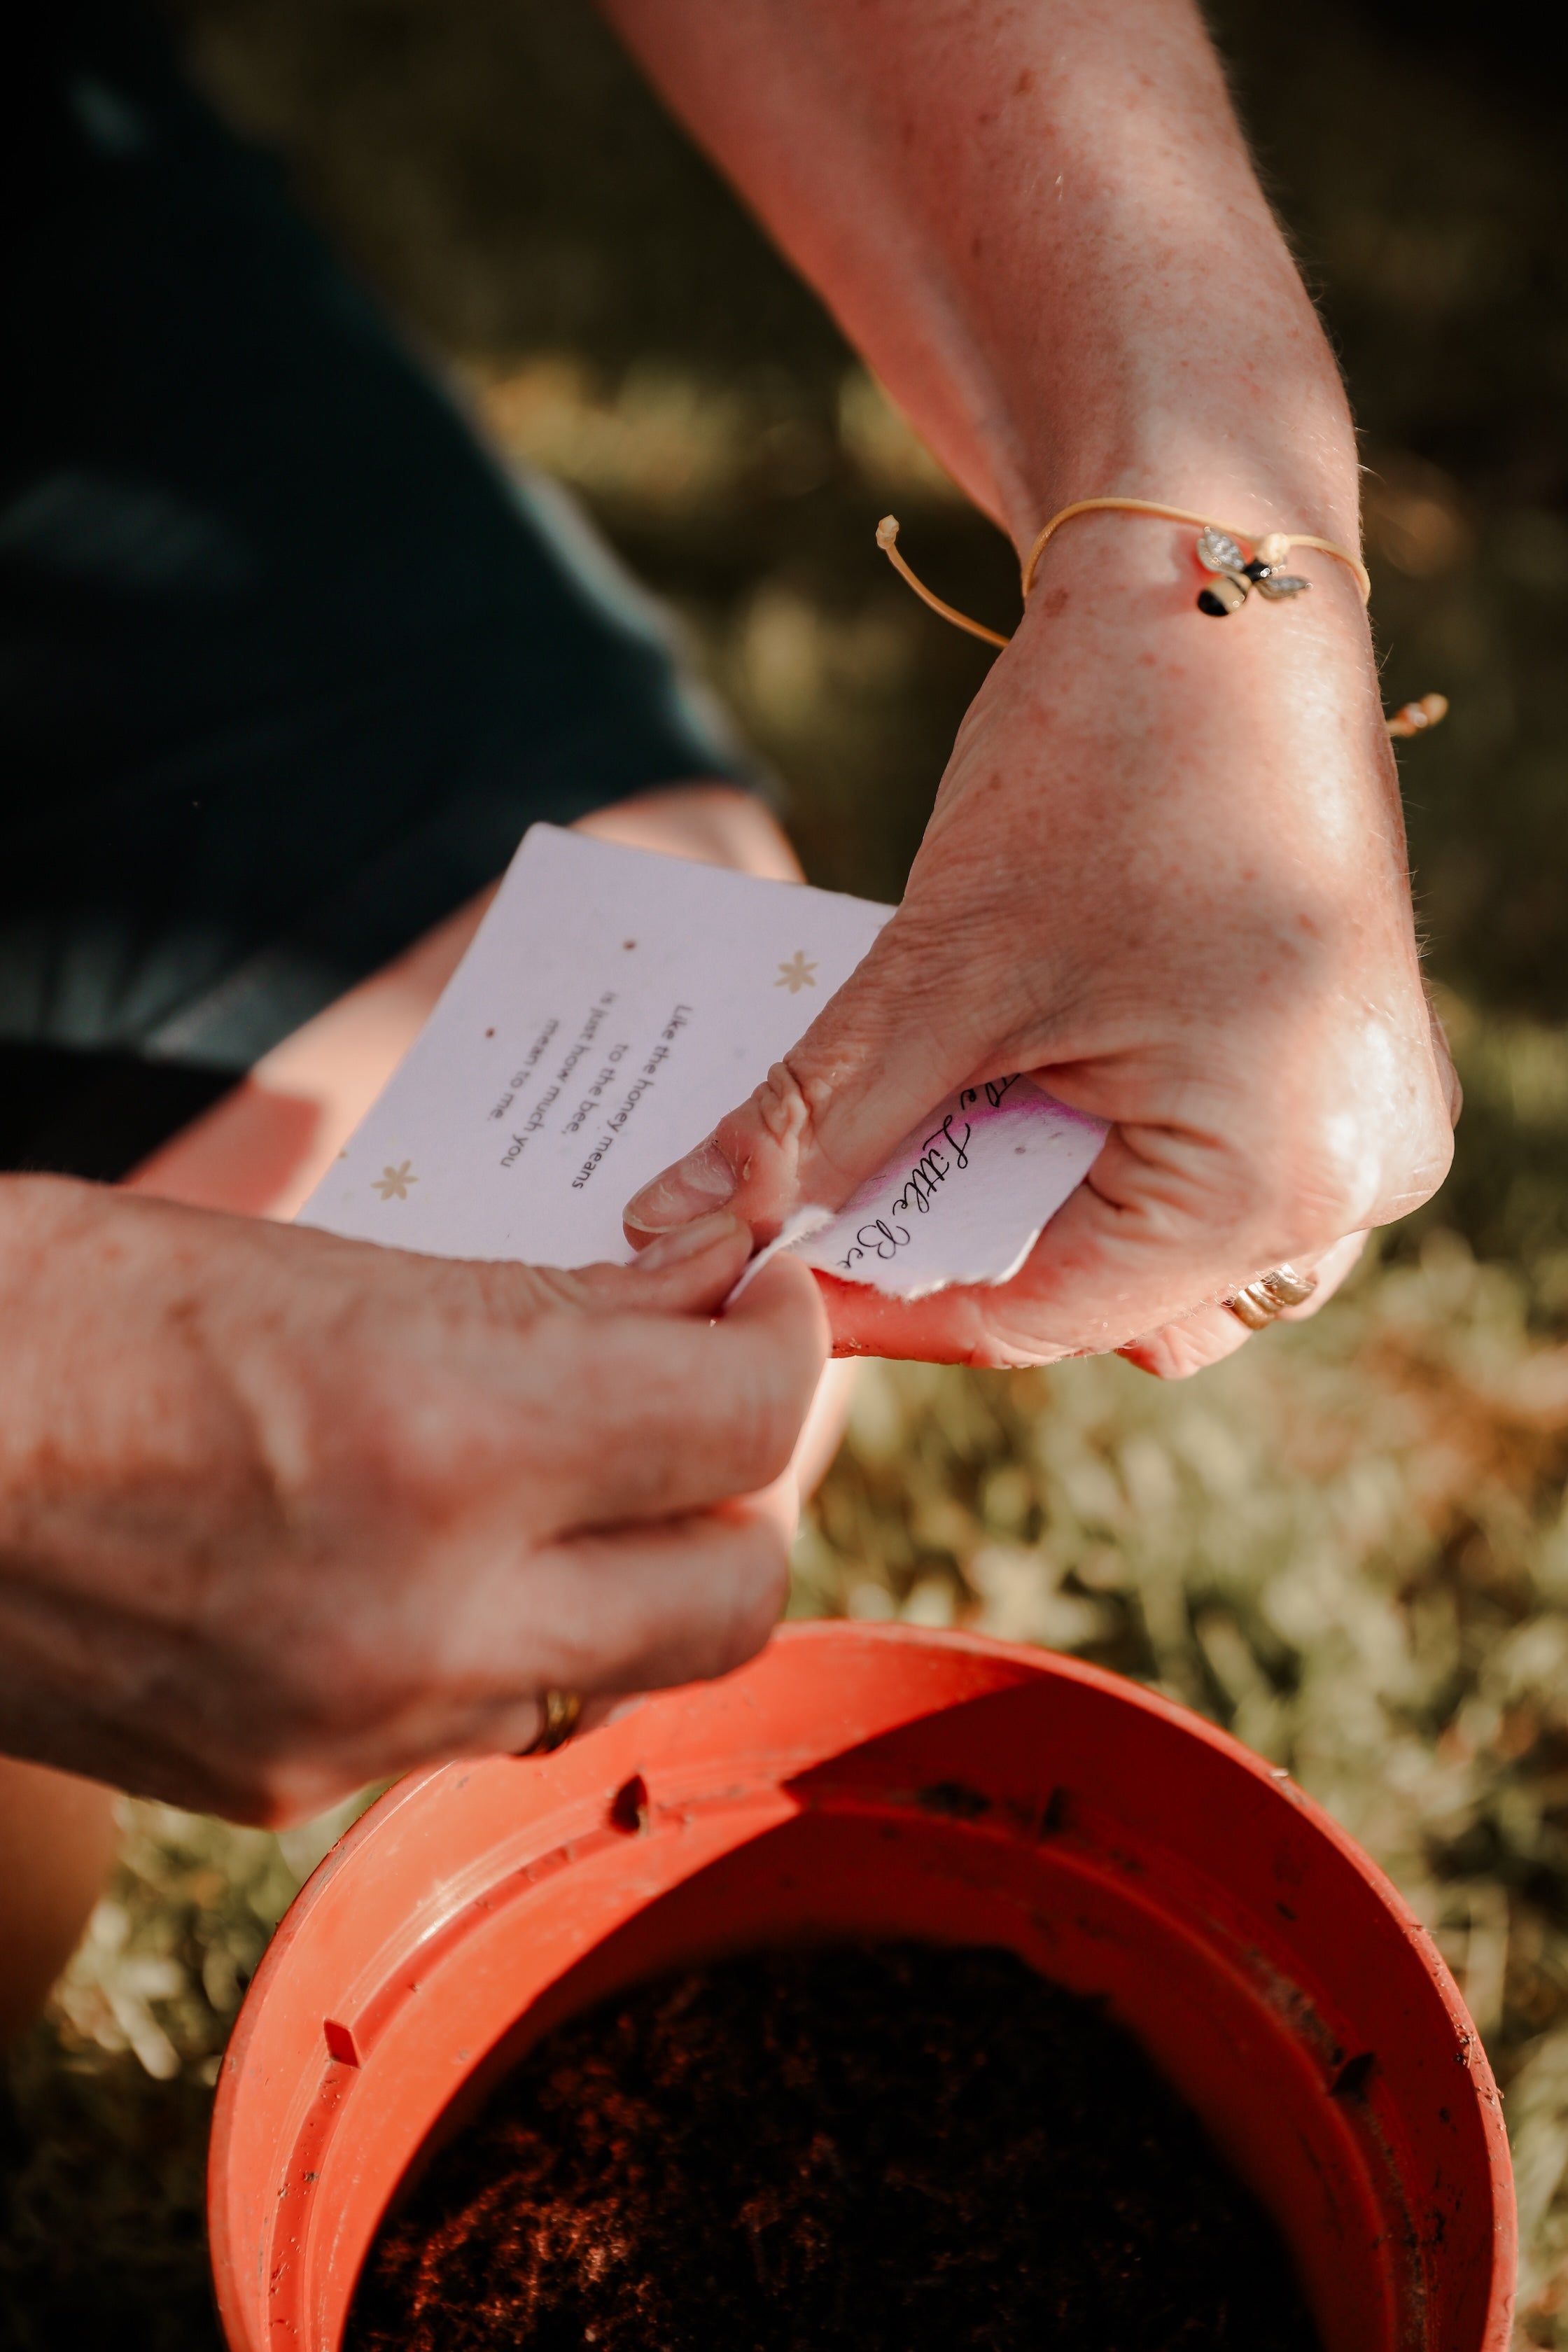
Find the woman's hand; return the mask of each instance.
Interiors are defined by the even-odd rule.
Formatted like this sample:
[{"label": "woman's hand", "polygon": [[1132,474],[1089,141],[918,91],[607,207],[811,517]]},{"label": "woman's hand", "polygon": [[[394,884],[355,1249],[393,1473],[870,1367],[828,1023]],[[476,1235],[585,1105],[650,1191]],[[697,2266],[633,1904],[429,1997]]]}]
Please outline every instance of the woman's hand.
[{"label": "woman's hand", "polygon": [[526,1748],[539,1728],[541,1692],[621,1693],[723,1673],[762,1645],[781,1605],[795,1506],[785,1472],[826,1355],[825,1320],[809,1276],[791,1264],[770,1267],[721,1322],[711,1320],[746,1260],[751,1237],[737,1219],[712,1218],[636,1266],[564,1273],[433,1260],[41,1179],[10,1179],[0,1198],[0,1747],[185,1805],[272,1823],[310,1814],[370,1780],[457,1753]]},{"label": "woman's hand", "polygon": [[626,1230],[638,1242],[721,1205],[738,1210],[764,1237],[804,1202],[837,1206],[952,1087],[1019,1070],[1113,1128],[1086,1182],[1053,1220],[1020,1276],[1001,1288],[952,1290],[907,1306],[857,1285],[826,1285],[837,1349],[1012,1364],[1117,1348],[1163,1373],[1187,1371],[1241,1343],[1245,1328],[1217,1301],[1275,1264],[1324,1267],[1323,1294],[1354,1259],[1354,1236],[1426,1199],[1447,1171],[1456,1090],[1419,980],[1394,771],[1382,719],[1365,618],[1351,575],[1330,557],[1308,558],[1312,589],[1288,606],[1254,603],[1223,622],[1198,614],[1191,530],[1122,514],[1078,518],[1050,546],[1024,622],[966,717],[902,905],[858,970],[755,1096],[629,1205]]},{"label": "woman's hand", "polygon": [[[1447,1166],[1450,1077],[1419,986],[1398,808],[1363,613],[1342,565],[1307,556],[1308,596],[1215,620],[1198,614],[1192,530],[1118,513],[1077,518],[1050,543],[1024,621],[966,719],[902,908],[860,970],[754,1101],[733,1113],[682,1171],[634,1202],[627,1230],[643,1236],[725,1202],[766,1231],[796,1202],[837,1205],[952,1086],[1025,1069],[1115,1125],[1097,1165],[1014,1284],[900,1307],[861,1289],[832,1295],[838,1346],[1008,1362],[1121,1346],[1160,1370],[1184,1370],[1242,1339],[1219,1298],[1281,1259],[1340,1267],[1343,1238],[1426,1197]],[[1358,451],[1336,365],[1253,171],[1193,0],[964,0],[958,6],[840,0],[602,0],[670,102],[740,187],[946,467],[1024,552],[1050,516],[1087,497],[1127,495],[1213,515],[1243,530],[1310,532],[1349,547],[1357,536]]]}]

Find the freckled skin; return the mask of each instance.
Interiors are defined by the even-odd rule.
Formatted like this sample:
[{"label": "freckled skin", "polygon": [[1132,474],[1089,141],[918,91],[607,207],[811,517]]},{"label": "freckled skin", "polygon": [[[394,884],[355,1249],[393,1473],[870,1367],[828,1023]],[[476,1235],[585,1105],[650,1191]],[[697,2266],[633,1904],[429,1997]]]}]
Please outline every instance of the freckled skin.
[{"label": "freckled skin", "polygon": [[0,1730],[10,1751],[179,1803],[261,1822],[297,1818],[426,1759],[526,1746],[539,1726],[538,1693],[553,1685],[607,1695],[710,1675],[738,1663],[764,1641],[780,1604],[796,1507],[789,1462],[826,1355],[826,1322],[810,1276],[788,1261],[766,1270],[722,1320],[712,1320],[751,1251],[745,1225],[720,1215],[697,1253],[664,1271],[605,1267],[572,1273],[425,1258],[36,1177],[0,1181],[0,1208],[12,1241],[0,1278]]},{"label": "freckled skin", "polygon": [[[1123,514],[1078,516],[1047,546],[1027,613],[963,721],[901,909],[763,1091],[721,1122],[709,1146],[737,1179],[732,1201],[763,1234],[805,1201],[836,1207],[952,1087],[1023,1068],[1114,1127],[1096,1167],[1012,1285],[899,1306],[850,1285],[827,1293],[838,1349],[1013,1363],[1118,1347],[1154,1371],[1184,1373],[1243,1343],[1246,1329],[1216,1302],[1278,1262],[1321,1266],[1321,1301],[1354,1255],[1354,1236],[1425,1200],[1447,1172],[1458,1093],[1421,985],[1396,787],[1365,617],[1351,574],[1331,557],[1300,556],[1309,593],[1275,604],[1255,595],[1218,622],[1195,608],[1205,581],[1190,529]],[[1118,492],[1200,510],[1246,534],[1307,530],[1353,549],[1359,537],[1356,445],[1335,363],[1252,172],[1196,9],[1185,0],[947,0],[912,9],[906,0],[605,0],[669,101],[733,177],[956,478],[1026,551],[1047,519],[1078,499]],[[681,1214],[679,1173],[627,1213],[634,1242]]]}]

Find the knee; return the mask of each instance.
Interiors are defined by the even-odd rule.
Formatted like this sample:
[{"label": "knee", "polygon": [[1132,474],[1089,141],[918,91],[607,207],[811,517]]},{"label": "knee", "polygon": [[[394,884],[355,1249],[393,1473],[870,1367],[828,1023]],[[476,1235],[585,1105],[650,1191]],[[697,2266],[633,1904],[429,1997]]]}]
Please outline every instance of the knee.
[{"label": "knee", "polygon": [[41,1767],[0,1757],[0,2047],[15,2038],[36,2016],[79,1940],[114,1859],[115,1844],[111,1790]]}]

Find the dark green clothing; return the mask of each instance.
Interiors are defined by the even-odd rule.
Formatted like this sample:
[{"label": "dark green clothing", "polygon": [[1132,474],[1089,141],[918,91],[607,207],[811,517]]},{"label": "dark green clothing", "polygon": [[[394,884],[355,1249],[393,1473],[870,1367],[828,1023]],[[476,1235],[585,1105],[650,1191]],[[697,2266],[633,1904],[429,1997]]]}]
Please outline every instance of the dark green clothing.
[{"label": "dark green clothing", "polygon": [[684,775],[743,776],[746,769],[679,672],[659,620],[558,493],[510,479],[286,198],[276,166],[230,136],[184,80],[160,34],[130,6],[56,3],[8,37],[3,117],[6,352],[0,388],[0,1164],[50,1164],[112,1176],[175,1125],[300,1022],[391,956],[503,868],[524,829]]}]

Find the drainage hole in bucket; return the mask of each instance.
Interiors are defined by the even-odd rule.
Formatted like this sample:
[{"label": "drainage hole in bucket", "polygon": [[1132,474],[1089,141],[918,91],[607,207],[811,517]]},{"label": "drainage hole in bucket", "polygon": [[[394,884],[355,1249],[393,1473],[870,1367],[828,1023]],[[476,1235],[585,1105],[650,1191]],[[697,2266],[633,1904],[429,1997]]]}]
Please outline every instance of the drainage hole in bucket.
[{"label": "drainage hole in bucket", "polygon": [[642,1776],[638,1774],[626,1780],[616,1791],[607,1811],[610,1827],[626,1835],[638,1834],[647,1827],[649,1801],[647,1787]]},{"label": "drainage hole in bucket", "polygon": [[1007,1951],[897,1944],[759,1953],[636,1987],[554,2030],[505,2079],[479,2119],[444,2147],[372,2248],[352,2311],[345,2352],[547,2352],[590,2343],[596,2352],[659,2352],[689,2344],[898,2352],[1051,2347],[1053,2352],[1319,2352],[1319,2340],[1276,2228],[1211,2147],[1196,2117],[1099,2005],[1049,1984]]}]

